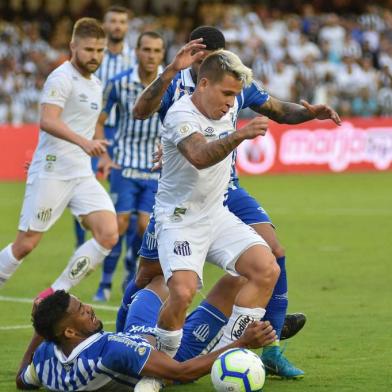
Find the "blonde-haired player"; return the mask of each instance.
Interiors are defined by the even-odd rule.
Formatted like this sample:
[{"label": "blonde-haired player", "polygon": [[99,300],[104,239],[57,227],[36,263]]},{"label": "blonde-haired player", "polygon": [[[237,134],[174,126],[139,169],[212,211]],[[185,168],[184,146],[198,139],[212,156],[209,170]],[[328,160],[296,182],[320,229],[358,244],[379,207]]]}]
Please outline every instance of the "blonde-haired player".
[{"label": "blonde-haired player", "polygon": [[50,74],[44,86],[41,101],[40,126],[39,142],[29,169],[24,200],[19,225],[19,230],[14,242],[0,251],[0,285],[4,284],[12,275],[25,257],[37,246],[43,235],[61,216],[66,207],[70,207],[73,214],[81,219],[84,226],[92,231],[93,237],[80,246],[72,256],[65,270],[50,288],[40,294],[44,296],[58,289],[68,290],[77,283],[90,271],[100,264],[116,242],[118,237],[117,224],[113,205],[107,193],[95,178],[92,171],[90,157],[105,154],[107,144],[106,140],[94,140],[95,126],[102,107],[102,86],[98,78],[93,75],[102,61],[105,44],[105,34],[99,22],[92,18],[82,18],[75,23],[70,46],[72,54],[71,59],[58,67]]}]

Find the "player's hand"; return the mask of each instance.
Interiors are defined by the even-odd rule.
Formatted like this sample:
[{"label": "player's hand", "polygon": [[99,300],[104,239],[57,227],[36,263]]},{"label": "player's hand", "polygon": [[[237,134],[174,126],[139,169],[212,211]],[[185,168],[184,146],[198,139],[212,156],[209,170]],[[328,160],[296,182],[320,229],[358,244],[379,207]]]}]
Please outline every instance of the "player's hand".
[{"label": "player's hand", "polygon": [[305,100],[301,100],[301,104],[314,116],[314,118],[321,120],[330,119],[340,126],[341,124],[341,120],[337,112],[333,110],[330,106],[322,104],[318,104],[314,105],[310,104]]},{"label": "player's hand", "polygon": [[97,170],[102,173],[102,177],[106,180],[108,177],[110,173],[112,168],[117,169],[118,169],[122,168],[118,165],[113,161],[112,161],[107,153],[103,153],[105,154],[102,154],[98,162],[97,166]]},{"label": "player's hand", "polygon": [[259,348],[268,345],[272,343],[277,339],[277,335],[270,322],[266,321],[256,321],[249,324],[243,334],[238,340],[242,347],[253,349]]},{"label": "player's hand", "polygon": [[203,50],[207,45],[202,44],[203,38],[199,38],[189,42],[180,49],[177,53],[170,65],[177,72],[187,68],[195,62],[201,59],[204,54]]},{"label": "player's hand", "polygon": [[158,144],[157,149],[153,154],[153,161],[154,165],[151,170],[153,172],[157,171],[162,169],[163,161],[163,154],[162,145],[160,144]]},{"label": "player's hand", "polygon": [[84,151],[90,156],[93,157],[99,156],[106,152],[107,150],[107,146],[109,146],[110,142],[106,140],[97,139],[89,140],[86,139],[81,146]]},{"label": "player's hand", "polygon": [[25,160],[24,166],[24,170],[25,174],[27,174],[31,164],[31,160],[27,160],[26,162]]},{"label": "player's hand", "polygon": [[252,139],[258,136],[263,136],[267,133],[269,121],[268,117],[264,116],[257,116],[250,121],[243,127],[238,130],[241,134],[241,136],[245,139]]}]

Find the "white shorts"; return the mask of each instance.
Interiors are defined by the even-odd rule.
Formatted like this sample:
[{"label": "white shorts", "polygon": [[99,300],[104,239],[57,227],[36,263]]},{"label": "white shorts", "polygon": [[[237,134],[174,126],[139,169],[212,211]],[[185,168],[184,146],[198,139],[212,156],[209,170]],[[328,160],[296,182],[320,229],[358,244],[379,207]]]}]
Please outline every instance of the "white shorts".
[{"label": "white shorts", "polygon": [[37,177],[30,183],[26,184],[25,195],[18,228],[22,231],[33,230],[31,231],[45,232],[60,218],[66,207],[70,208],[73,215],[77,217],[88,214],[95,211],[107,210],[115,213],[114,207],[109,195],[103,187],[93,176],[68,180],[62,180],[42,178]]},{"label": "white shorts", "polygon": [[205,260],[223,269],[233,275],[238,275],[235,268],[235,264],[238,259],[247,249],[256,244],[269,247],[265,241],[252,227],[245,224],[224,206],[209,217],[190,222],[172,222],[168,219],[161,220],[157,217],[156,229],[159,257],[166,283],[171,276],[173,271],[180,270],[188,270],[196,272],[200,280],[201,287],[203,280],[203,269]]}]

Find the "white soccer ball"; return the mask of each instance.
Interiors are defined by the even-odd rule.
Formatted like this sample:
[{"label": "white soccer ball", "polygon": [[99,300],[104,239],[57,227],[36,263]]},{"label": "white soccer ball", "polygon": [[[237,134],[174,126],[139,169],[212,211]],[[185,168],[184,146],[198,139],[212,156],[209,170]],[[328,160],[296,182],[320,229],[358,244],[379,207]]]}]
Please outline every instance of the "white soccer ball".
[{"label": "white soccer ball", "polygon": [[238,349],[230,349],[221,354],[215,361],[212,367],[211,374],[212,383],[216,391],[221,392],[253,392],[262,390],[265,380],[265,370],[264,365],[259,356],[250,350],[237,348]]}]

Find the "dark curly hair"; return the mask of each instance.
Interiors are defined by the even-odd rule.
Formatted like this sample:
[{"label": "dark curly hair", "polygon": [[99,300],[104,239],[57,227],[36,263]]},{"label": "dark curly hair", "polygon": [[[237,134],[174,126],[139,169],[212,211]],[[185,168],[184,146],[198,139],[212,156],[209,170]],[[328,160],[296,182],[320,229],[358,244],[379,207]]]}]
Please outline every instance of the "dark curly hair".
[{"label": "dark curly hair", "polygon": [[206,50],[212,50],[225,49],[225,38],[222,32],[216,28],[211,26],[199,26],[192,31],[190,35],[190,40],[194,40],[199,38],[203,38],[203,44],[206,45]]},{"label": "dark curly hair", "polygon": [[59,290],[42,300],[38,305],[32,317],[32,321],[36,332],[46,340],[58,344],[60,339],[56,335],[56,328],[59,322],[65,317],[70,301],[70,294],[69,294],[63,290]]}]

